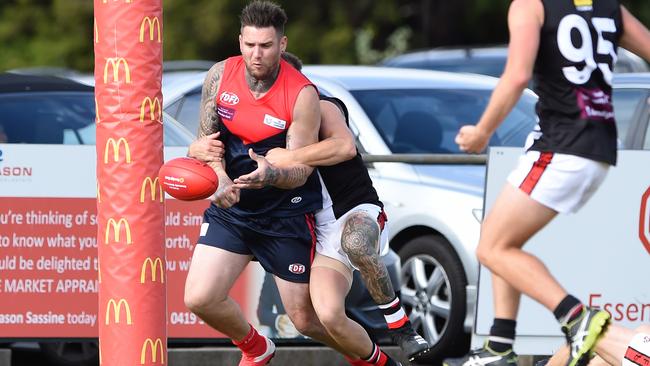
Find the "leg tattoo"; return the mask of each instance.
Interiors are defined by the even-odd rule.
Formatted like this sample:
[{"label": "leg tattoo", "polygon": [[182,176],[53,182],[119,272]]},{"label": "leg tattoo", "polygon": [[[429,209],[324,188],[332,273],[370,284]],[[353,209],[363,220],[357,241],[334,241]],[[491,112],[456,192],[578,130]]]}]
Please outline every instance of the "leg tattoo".
[{"label": "leg tattoo", "polygon": [[348,217],[344,226],[341,240],[343,249],[352,263],[358,268],[371,296],[376,303],[381,304],[387,303],[395,298],[395,293],[386,267],[379,257],[378,250],[380,233],[378,222],[365,213],[361,212],[354,212]]}]

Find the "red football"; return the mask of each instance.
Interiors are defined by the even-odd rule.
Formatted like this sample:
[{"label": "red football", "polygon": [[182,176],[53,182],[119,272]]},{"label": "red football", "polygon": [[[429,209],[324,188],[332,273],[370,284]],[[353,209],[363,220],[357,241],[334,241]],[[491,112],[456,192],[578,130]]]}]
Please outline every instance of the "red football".
[{"label": "red football", "polygon": [[158,176],[164,191],[173,197],[182,200],[196,200],[208,198],[215,192],[218,186],[218,177],[212,168],[206,164],[194,158],[183,157],[169,160],[160,168]]}]

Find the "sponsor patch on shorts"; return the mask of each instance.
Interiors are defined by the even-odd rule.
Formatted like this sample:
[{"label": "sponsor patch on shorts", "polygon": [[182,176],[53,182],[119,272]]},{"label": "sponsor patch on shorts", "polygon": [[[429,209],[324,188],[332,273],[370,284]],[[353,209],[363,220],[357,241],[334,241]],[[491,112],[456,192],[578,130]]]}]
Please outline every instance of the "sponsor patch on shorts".
[{"label": "sponsor patch on shorts", "polygon": [[205,236],[207,233],[209,227],[209,223],[202,223],[201,227],[200,228],[200,236]]},{"label": "sponsor patch on shorts", "polygon": [[290,264],[288,268],[291,273],[297,274],[301,274],[305,273],[306,268],[305,265],[298,263],[292,263],[294,264]]}]

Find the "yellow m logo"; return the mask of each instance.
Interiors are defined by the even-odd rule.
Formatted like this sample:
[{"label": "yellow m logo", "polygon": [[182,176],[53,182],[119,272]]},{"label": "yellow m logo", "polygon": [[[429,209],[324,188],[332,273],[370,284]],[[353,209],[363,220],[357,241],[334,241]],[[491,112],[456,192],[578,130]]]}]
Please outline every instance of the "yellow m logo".
[{"label": "yellow m logo", "polygon": [[156,199],[156,185],[158,188],[158,193],[160,202],[163,202],[163,192],[162,187],[159,183],[159,178],[157,177],[152,180],[151,177],[146,177],[143,182],[141,188],[140,203],[144,203],[145,199],[145,187],[149,187],[151,197],[151,201]]},{"label": "yellow m logo", "polygon": [[125,299],[121,299],[116,302],[115,299],[110,299],[107,304],[105,318],[105,324],[108,325],[109,323],[111,308],[112,310],[115,323],[120,323],[120,316],[123,305],[126,313],[126,321],[128,325],[132,325],[131,312],[128,303]]},{"label": "yellow m logo", "polygon": [[[153,100],[149,97],[145,97],[141,105],[140,118],[140,122],[143,122],[145,117],[145,108],[148,104],[149,108],[149,114],[150,120],[154,120],[162,124],[162,109],[160,99],[155,96]],[[156,115],[157,110],[157,119],[155,119]]]},{"label": "yellow m logo", "polygon": [[124,225],[126,234],[126,244],[132,244],[130,225],[126,219],[122,218],[118,221],[112,218],[107,221],[106,227],[105,238],[105,244],[109,244],[109,233],[112,227],[113,231],[114,242],[119,242],[122,225]]},{"label": "yellow m logo", "polygon": [[151,281],[154,282],[156,281],[158,270],[160,270],[160,282],[164,284],[164,279],[163,264],[161,258],[157,258],[153,260],[148,256],[143,263],[141,270],[141,274],[140,283],[145,283],[146,275],[146,271],[145,273],[146,268],[149,268],[151,275]]},{"label": "yellow m logo", "polygon": [[152,42],[154,39],[154,30],[158,31],[157,32],[157,42],[160,43],[161,41],[161,34],[160,23],[158,17],[154,17],[150,18],[149,16],[145,16],[142,21],[141,24],[139,37],[139,41],[142,43],[144,42],[144,38],[145,24],[148,24],[149,28],[149,38]]},{"label": "yellow m logo", "polygon": [[141,365],[145,364],[147,352],[147,349],[149,349],[151,354],[151,362],[156,363],[157,359],[158,351],[160,352],[160,363],[164,365],[164,347],[161,339],[157,338],[154,342],[151,338],[147,338],[143,344],[141,351]]},{"label": "yellow m logo", "polygon": [[105,83],[109,82],[108,81],[108,75],[109,65],[112,66],[113,76],[113,81],[119,81],[119,74],[120,66],[124,65],[125,74],[126,80],[126,84],[131,82],[130,70],[127,61],[122,57],[115,57],[113,58],[107,58],[104,70],[104,74],[103,78]]},{"label": "yellow m logo", "polygon": [[108,165],[109,150],[109,146],[112,146],[113,150],[113,159],[116,163],[119,158],[119,152],[120,148],[123,144],[125,148],[126,164],[131,162],[131,154],[128,142],[125,138],[121,137],[116,142],[114,138],[109,138],[106,143],[105,147],[104,158],[104,163]]}]

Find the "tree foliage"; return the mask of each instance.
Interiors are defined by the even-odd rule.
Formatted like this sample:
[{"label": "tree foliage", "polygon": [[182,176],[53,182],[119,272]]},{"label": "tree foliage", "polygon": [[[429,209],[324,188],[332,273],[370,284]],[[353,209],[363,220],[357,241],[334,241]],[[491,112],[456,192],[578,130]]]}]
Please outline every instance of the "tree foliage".
[{"label": "tree foliage", "polygon": [[[453,0],[279,0],[289,16],[287,31],[289,50],[297,54],[307,63],[373,63],[386,56],[406,50],[457,45],[496,44],[506,43],[508,38],[506,20],[507,8],[511,0]],[[0,70],[34,66],[58,66],[90,71],[93,64],[93,2],[89,0],[1,0],[0,8]],[[239,13],[247,0],[164,0],[164,59],[198,59],[219,60],[238,52]],[[646,0],[624,0],[624,4],[645,24],[650,24],[650,2]]]}]

